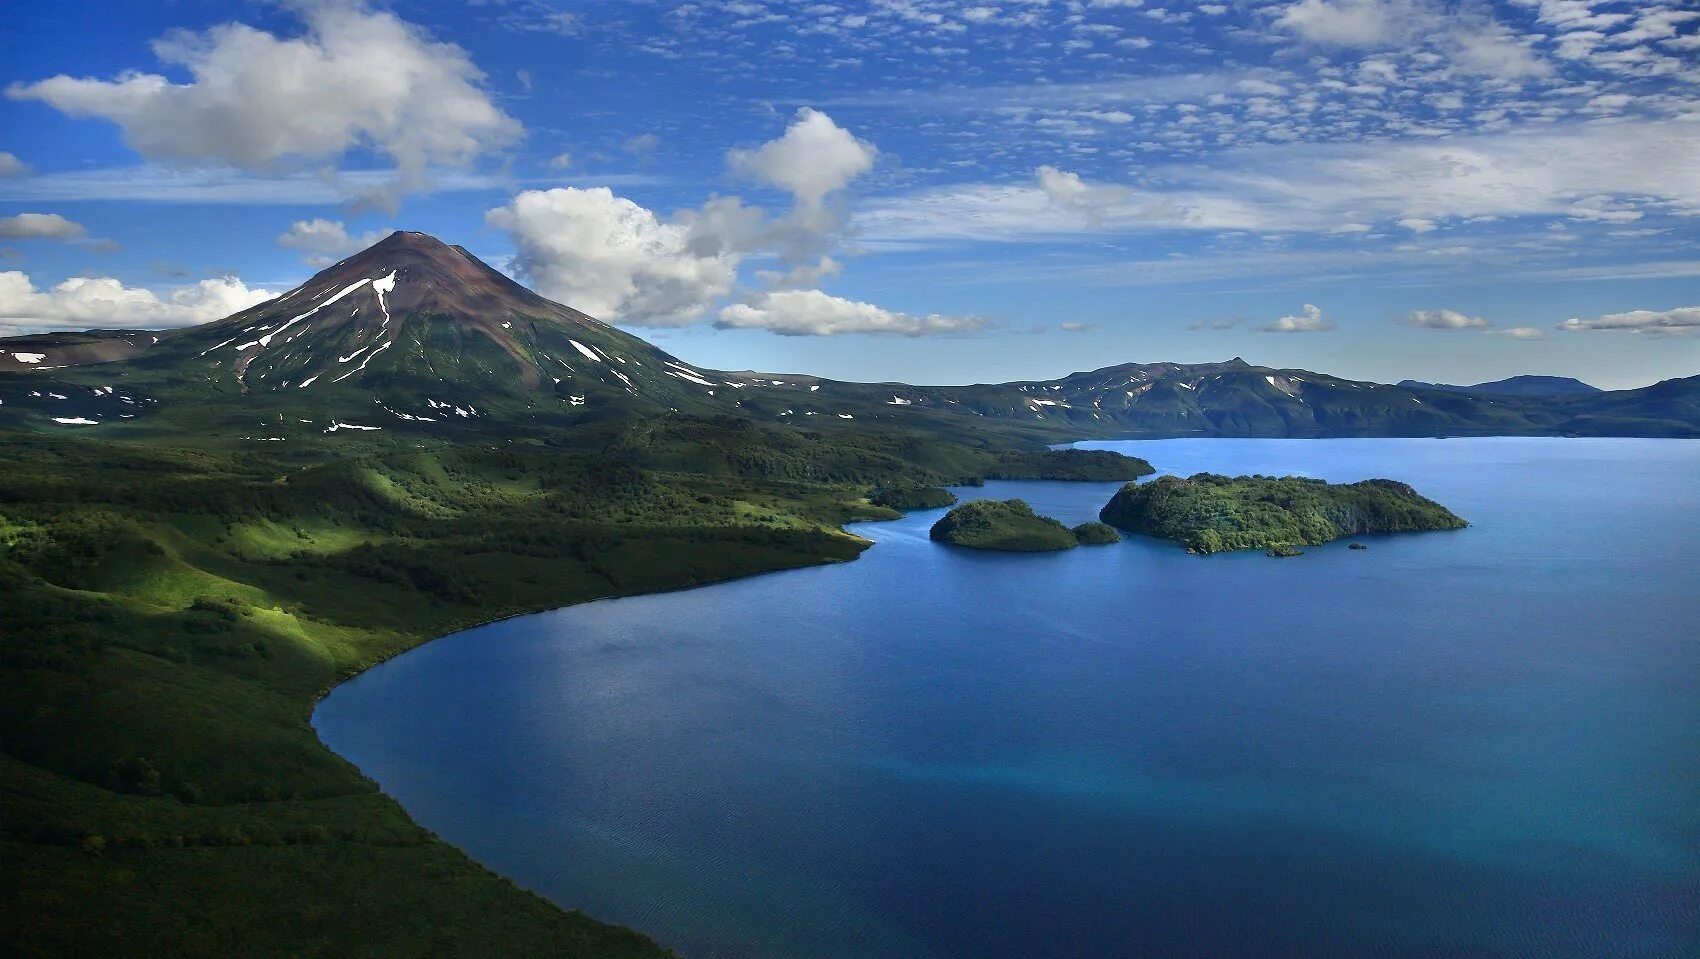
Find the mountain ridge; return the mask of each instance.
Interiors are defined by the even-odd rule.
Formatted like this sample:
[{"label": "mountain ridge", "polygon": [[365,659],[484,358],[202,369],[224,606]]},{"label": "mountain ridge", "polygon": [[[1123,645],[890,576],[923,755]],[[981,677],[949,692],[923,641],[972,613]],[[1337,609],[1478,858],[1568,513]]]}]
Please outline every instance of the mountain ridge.
[{"label": "mountain ridge", "polygon": [[[22,369],[0,370],[0,425],[52,431],[150,429],[252,440],[285,441],[332,434],[454,435],[470,430],[535,436],[582,435],[587,427],[659,416],[731,416],[822,432],[873,426],[967,439],[989,434],[1045,442],[1095,437],[1563,434],[1700,436],[1700,376],[1634,390],[1547,395],[1482,394],[1426,385],[1388,385],[1306,370],[1256,366],[1239,357],[1216,363],[1125,363],[1046,379],[954,386],[848,382],[806,374],[719,371],[689,364],[641,338],[531,291],[464,250],[422,233],[400,231],[322,270],[289,292],[219,321],[168,333],[53,334],[67,346],[55,357],[0,341],[0,353]],[[109,360],[71,366],[76,357]]]},{"label": "mountain ridge", "polygon": [[1503,396],[1583,396],[1607,392],[1573,377],[1527,374],[1521,374],[1509,377],[1466,386],[1425,382],[1412,379],[1401,380],[1396,385],[1406,388]]}]

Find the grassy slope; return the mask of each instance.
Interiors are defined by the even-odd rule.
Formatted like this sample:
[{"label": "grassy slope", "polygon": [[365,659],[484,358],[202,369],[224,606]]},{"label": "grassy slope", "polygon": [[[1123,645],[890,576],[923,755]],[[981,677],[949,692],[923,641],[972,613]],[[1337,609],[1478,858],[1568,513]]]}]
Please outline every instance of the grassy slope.
[{"label": "grassy slope", "polygon": [[774,432],[737,422],[676,417],[579,435],[593,455],[548,448],[535,439],[427,446],[369,435],[311,445],[185,448],[163,442],[114,444],[87,438],[0,434],[0,677],[9,693],[0,700],[0,938],[12,955],[660,955],[643,937],[560,909],[498,878],[420,828],[356,769],[321,746],[308,723],[313,701],[337,681],[440,634],[503,615],[855,557],[866,544],[838,528],[846,520],[896,515],[859,499],[867,483],[936,484],[998,472],[1147,471],[1145,463],[1030,454],[1015,457],[907,434]]},{"label": "grassy slope", "polygon": [[1226,476],[1202,473],[1187,479],[1169,476],[1118,491],[1101,512],[1101,520],[1120,529],[1175,540],[1194,552],[1205,554],[1228,550],[1320,545],[1345,535],[1453,529],[1468,525],[1444,507],[1420,495],[1406,484],[1378,479],[1349,484],[1332,484],[1304,477]]}]

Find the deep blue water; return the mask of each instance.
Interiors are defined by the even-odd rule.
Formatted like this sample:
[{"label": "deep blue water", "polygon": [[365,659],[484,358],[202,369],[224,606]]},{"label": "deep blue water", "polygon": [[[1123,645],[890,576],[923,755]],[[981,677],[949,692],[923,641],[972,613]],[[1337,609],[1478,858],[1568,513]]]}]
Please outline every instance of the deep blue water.
[{"label": "deep blue water", "polygon": [[[378,667],[337,689],[315,714],[320,734],[447,840],[560,904],[641,929],[691,957],[1098,957],[1103,956],[1696,957],[1700,948],[1700,442],[1455,438],[1451,440],[1183,440],[1119,444],[1169,472],[1301,473],[1344,482],[1379,475],[1406,480],[1475,523],[1466,531],[1366,538],[1368,552],[1334,544],[1289,561],[1239,554],[1201,558],[1149,539],[1046,555],[996,555],[940,546],[925,539],[938,510],[856,528],[878,544],[852,564],[781,573],[685,592],[587,604],[458,633]],[[962,495],[1022,498],[1070,524],[1094,517],[1116,484],[994,483]]]}]

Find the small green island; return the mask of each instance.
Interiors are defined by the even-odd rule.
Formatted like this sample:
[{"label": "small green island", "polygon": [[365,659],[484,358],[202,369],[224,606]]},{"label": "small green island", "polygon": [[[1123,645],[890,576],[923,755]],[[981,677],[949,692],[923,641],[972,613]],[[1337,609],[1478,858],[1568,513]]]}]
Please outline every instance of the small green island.
[{"label": "small green island", "polygon": [[1076,534],[1056,519],[1036,514],[1025,501],[1019,499],[1001,500],[978,500],[967,502],[952,509],[930,529],[931,540],[977,549],[1026,552],[1067,550],[1080,544]]},{"label": "small green island", "polygon": [[1333,484],[1305,477],[1238,476],[1199,473],[1187,479],[1167,475],[1146,483],[1124,485],[1101,511],[1100,519],[1118,529],[1173,540],[1199,555],[1246,548],[1265,550],[1276,556],[1296,556],[1298,547],[1320,545],[1347,535],[1459,529],[1468,525],[1463,519],[1401,482],[1376,478],[1349,484]]},{"label": "small green island", "polygon": [[879,489],[869,496],[869,502],[874,505],[899,510],[913,510],[946,507],[954,505],[957,501],[955,495],[942,487],[920,486],[895,486]]},{"label": "small green island", "polygon": [[1056,519],[1035,513],[1025,501],[1019,499],[1001,500],[977,500],[957,506],[931,528],[930,536],[933,540],[976,549],[1028,552],[1059,551],[1082,545],[1105,545],[1119,542],[1121,538],[1116,529],[1102,522],[1085,522],[1070,529]]},{"label": "small green island", "polygon": [[1086,522],[1071,528],[1078,543],[1082,545],[1107,545],[1119,542],[1121,537],[1114,527],[1101,522]]}]

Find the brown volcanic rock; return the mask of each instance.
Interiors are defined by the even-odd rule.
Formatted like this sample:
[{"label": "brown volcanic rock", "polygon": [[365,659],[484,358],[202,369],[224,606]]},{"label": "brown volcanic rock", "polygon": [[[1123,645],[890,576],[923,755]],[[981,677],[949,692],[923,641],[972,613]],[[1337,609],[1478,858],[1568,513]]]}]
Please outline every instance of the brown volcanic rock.
[{"label": "brown volcanic rock", "polygon": [[708,401],[718,383],[636,337],[529,290],[464,250],[418,232],[396,232],[373,246],[323,270],[293,291],[217,322],[185,331],[141,359],[150,370],[179,372],[185,369],[242,393],[300,391],[307,395],[358,386],[387,408],[405,400],[414,404],[395,415],[429,416],[416,402],[425,398],[466,408],[472,399],[497,393],[526,402],[566,401],[571,409],[594,404],[592,398],[675,409],[691,401]]}]

